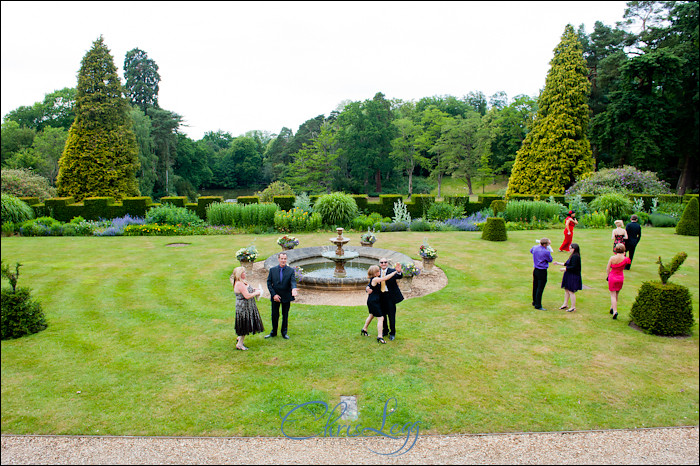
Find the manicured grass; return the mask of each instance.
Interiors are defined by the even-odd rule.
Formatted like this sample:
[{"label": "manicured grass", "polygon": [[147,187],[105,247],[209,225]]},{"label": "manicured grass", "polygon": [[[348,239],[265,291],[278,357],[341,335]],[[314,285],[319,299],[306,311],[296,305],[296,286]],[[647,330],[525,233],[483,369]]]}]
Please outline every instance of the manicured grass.
[{"label": "manicured grass", "polygon": [[[292,305],[289,340],[264,338],[260,334],[246,338],[247,352],[234,351],[234,295],[227,278],[236,265],[234,251],[254,241],[263,258],[277,252],[276,235],[80,238],[2,238],[2,258],[7,264],[24,263],[18,284],[31,287],[44,308],[49,327],[38,335],[2,342],[2,434],[59,434],[280,436],[282,406],[320,400],[334,407],[341,395],[357,395],[361,425],[379,429],[386,400],[396,398],[397,406],[386,425],[420,421],[421,433],[515,432],[687,425],[698,425],[698,239],[676,236],[672,229],[646,228],[621,295],[620,320],[612,321],[604,269],[612,246],[609,230],[576,230],[574,241],[581,245],[584,283],[593,289],[580,291],[575,314],[556,310],[562,302],[559,267],[551,268],[543,302],[549,312],[535,311],[530,304],[532,263],[529,249],[541,235],[551,237],[556,250],[562,238],[561,231],[511,231],[505,243],[483,242],[478,232],[439,233],[405,232],[380,234],[377,246],[398,250],[418,259],[418,247],[426,237],[439,254],[437,265],[445,270],[450,283],[441,291],[398,304],[398,338],[382,346],[359,332],[367,313],[366,307]],[[667,262],[679,250],[690,255],[671,281],[690,287],[696,321],[691,338],[678,339],[646,335],[629,327],[629,310],[642,281],[658,279],[656,261],[659,255]],[[322,433],[328,417],[316,409],[317,420],[303,415],[286,433],[312,435]],[[302,246],[327,245],[332,233],[297,234]],[[270,324],[269,300],[258,302],[267,330]],[[184,248],[165,247],[174,242],[192,243]],[[555,252],[555,260],[565,261],[566,254]]]}]

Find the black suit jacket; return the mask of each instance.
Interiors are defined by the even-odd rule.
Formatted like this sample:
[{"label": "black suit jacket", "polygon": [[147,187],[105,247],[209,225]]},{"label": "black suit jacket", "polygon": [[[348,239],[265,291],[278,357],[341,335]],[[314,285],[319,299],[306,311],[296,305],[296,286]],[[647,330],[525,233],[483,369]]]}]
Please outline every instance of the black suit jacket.
[{"label": "black suit jacket", "polygon": [[641,237],[641,227],[638,222],[631,222],[626,225],[626,230],[628,234],[628,238],[625,242],[625,244],[635,246],[637,245]]},{"label": "black suit jacket", "polygon": [[[397,279],[403,278],[402,273],[398,273],[385,282],[387,286],[387,291],[390,295],[392,299],[395,304],[399,303],[404,300],[404,298],[398,286]],[[387,275],[395,271],[395,269],[387,267],[386,272]]]},{"label": "black suit jacket", "polygon": [[270,269],[267,280],[267,286],[270,293],[270,297],[271,301],[274,295],[279,295],[281,299],[281,302],[290,302],[296,300],[292,295],[292,289],[297,287],[297,285],[294,271],[291,267],[286,266],[284,271],[282,280],[280,281],[280,266],[275,266]]}]

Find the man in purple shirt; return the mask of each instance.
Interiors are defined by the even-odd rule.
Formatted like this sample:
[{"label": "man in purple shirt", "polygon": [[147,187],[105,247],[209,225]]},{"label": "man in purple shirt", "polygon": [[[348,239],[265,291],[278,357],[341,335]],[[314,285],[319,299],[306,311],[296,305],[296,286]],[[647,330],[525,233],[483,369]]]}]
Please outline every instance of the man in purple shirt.
[{"label": "man in purple shirt", "polygon": [[548,247],[552,242],[546,238],[542,238],[539,245],[533,246],[530,250],[533,256],[534,267],[533,276],[533,281],[532,304],[536,310],[547,310],[542,307],[542,297],[545,286],[547,282],[547,271],[550,261],[555,264],[562,265],[561,263],[554,261]]}]

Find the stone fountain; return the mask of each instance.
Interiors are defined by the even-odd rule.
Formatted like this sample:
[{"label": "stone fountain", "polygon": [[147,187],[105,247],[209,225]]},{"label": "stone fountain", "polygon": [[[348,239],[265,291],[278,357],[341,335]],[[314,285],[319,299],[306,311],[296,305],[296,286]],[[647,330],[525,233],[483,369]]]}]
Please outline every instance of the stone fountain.
[{"label": "stone fountain", "polygon": [[350,240],[342,236],[344,229],[339,227],[337,231],[338,236],[329,240],[336,245],[336,251],[328,251],[323,253],[321,256],[334,262],[335,262],[335,266],[334,277],[338,278],[342,278],[346,277],[345,264],[346,262],[358,257],[360,253],[353,251],[344,251],[343,246]]}]

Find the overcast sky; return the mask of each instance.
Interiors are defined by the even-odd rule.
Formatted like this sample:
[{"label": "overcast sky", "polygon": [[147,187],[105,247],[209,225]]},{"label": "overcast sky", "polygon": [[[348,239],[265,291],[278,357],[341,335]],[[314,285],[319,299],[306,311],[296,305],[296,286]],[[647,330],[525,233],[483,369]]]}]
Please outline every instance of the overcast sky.
[{"label": "overcast sky", "polygon": [[460,98],[472,91],[481,91],[487,96],[504,90],[511,99],[520,93],[536,97],[544,84],[552,54],[567,24],[584,25],[588,34],[597,20],[611,26],[622,19],[626,1],[556,2],[101,2],[35,2],[1,1],[1,115],[23,105],[32,105],[54,90],[76,86],[81,60],[100,34],[111,52],[123,83],[123,65],[126,52],[138,47],[158,64],[160,76],[159,106],[182,115],[185,125],[181,131],[197,141],[208,131],[222,130],[237,136],[253,129],[277,133],[285,126],[296,132],[301,123],[320,114],[329,115],[343,100],[359,101],[372,98],[376,92],[407,101],[435,95],[452,95]]}]

